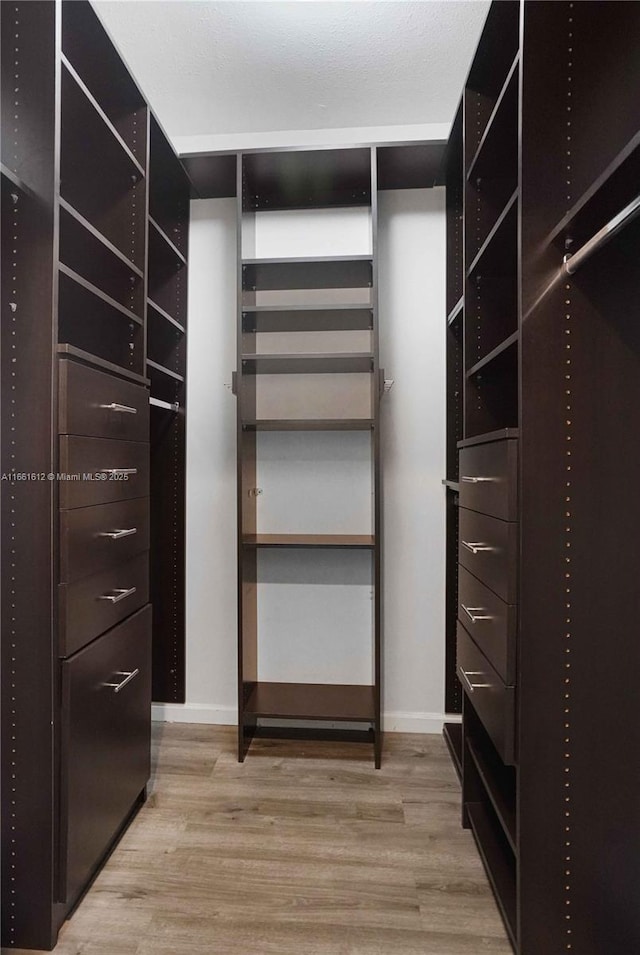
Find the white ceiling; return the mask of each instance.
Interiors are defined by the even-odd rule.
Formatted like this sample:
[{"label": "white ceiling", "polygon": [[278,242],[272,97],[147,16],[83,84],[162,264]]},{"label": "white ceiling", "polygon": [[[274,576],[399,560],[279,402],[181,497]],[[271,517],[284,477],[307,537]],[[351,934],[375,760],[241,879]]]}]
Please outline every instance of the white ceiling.
[{"label": "white ceiling", "polygon": [[253,0],[94,0],[94,5],[112,35],[169,135],[178,143],[188,137],[281,131],[417,125],[450,123],[488,7],[486,0],[416,0],[412,2],[380,0]]}]

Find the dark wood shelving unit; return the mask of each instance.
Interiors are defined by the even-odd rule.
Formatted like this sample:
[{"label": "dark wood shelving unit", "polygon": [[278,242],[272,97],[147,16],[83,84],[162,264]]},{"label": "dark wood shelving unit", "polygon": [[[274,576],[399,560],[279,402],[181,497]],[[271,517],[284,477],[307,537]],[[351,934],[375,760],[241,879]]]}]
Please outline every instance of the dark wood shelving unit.
[{"label": "dark wood shelving unit", "polygon": [[[448,519],[454,527],[454,496],[468,546],[461,550],[465,572],[455,577],[447,538],[447,608],[459,607],[457,665],[463,684],[462,765],[463,825],[472,830],[517,955],[572,951],[585,955],[623,955],[640,947],[640,922],[634,902],[640,882],[637,818],[640,769],[628,754],[640,748],[635,673],[628,635],[635,631],[636,560],[632,529],[640,518],[637,501],[619,503],[619,475],[636,473],[640,454],[633,436],[640,400],[640,333],[633,307],[638,291],[640,137],[637,118],[640,5],[622,3],[492,3],[463,93],[464,136],[454,123],[447,156],[464,156],[464,289],[454,286],[460,270],[459,186],[452,159],[447,181],[448,311],[464,294],[464,307],[448,333],[448,439],[459,429],[460,408],[456,374],[462,366],[462,433],[458,436],[459,471],[449,458],[446,478],[460,478],[459,491],[447,490]],[[490,550],[505,533],[518,545],[502,552],[500,574],[492,574]],[[509,591],[502,586],[507,577],[518,584]]]},{"label": "dark wood shelving unit", "polygon": [[[284,735],[358,739],[373,744],[375,765],[381,765],[381,506],[379,430],[380,371],[378,359],[376,227],[377,215],[376,149],[358,147],[349,149],[277,151],[239,154],[237,171],[238,249],[238,338],[236,390],[238,401],[239,686],[239,760],[244,760],[254,736]],[[308,561],[321,561],[314,551],[368,551],[372,554],[373,626],[371,653],[374,681],[371,686],[261,682],[258,651],[260,564],[269,549],[309,550]],[[260,533],[256,483],[261,451],[259,433],[279,431],[304,432],[369,432],[374,494],[373,534],[295,533]],[[256,258],[242,240],[252,235],[265,209],[295,214],[300,209],[341,208],[347,206],[371,207],[372,254]],[[275,386],[291,396],[274,407],[264,390]],[[320,725],[336,721],[362,723],[363,728],[338,730]],[[307,719],[320,724],[313,730],[293,724]],[[352,398],[343,390],[353,386],[352,378],[360,380]]]},{"label": "dark wood shelving unit", "polygon": [[[184,436],[184,401],[150,411],[150,393],[158,376],[170,383],[172,398],[184,385],[185,330],[155,312],[149,328],[147,302],[149,229],[167,251],[164,258],[185,268],[186,250],[178,252],[147,221],[149,105],[87,0],[17,1],[1,5],[2,123],[2,273],[11,280],[12,298],[2,304],[2,471],[41,474],[126,474],[131,483],[79,480],[14,481],[2,501],[2,694],[13,701],[2,720],[2,950],[52,950],[61,928],[142,802],[150,775],[151,683],[169,686],[166,699],[175,699],[180,677],[179,638],[184,629],[184,526],[180,509],[185,477],[181,446],[163,438],[177,429]],[[157,123],[150,157],[154,194],[182,191],[182,230],[187,231],[190,187],[178,158],[172,152],[177,187],[168,183],[169,171],[156,167]],[[111,518],[137,526],[123,550],[98,545],[105,507]],[[127,600],[110,605],[98,598],[114,588],[128,587]],[[117,697],[105,679],[116,673],[132,676]],[[146,365],[148,343],[158,351],[150,357],[169,371],[168,375]],[[173,353],[159,324],[181,339]],[[186,282],[180,304],[186,316]],[[154,628],[151,632],[150,569]],[[154,554],[149,555],[149,523]]]}]

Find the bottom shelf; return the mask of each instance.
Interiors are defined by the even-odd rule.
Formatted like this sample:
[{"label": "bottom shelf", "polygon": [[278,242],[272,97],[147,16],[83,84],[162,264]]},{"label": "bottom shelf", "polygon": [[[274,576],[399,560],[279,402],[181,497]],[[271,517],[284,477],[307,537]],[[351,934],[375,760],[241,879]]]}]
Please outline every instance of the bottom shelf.
[{"label": "bottom shelf", "polygon": [[455,769],[459,779],[462,781],[462,723],[445,723],[443,727],[443,736],[449,751]]},{"label": "bottom shelf", "polygon": [[477,846],[491,884],[511,942],[517,948],[516,860],[499,823],[490,807],[479,802],[465,803],[466,811]]},{"label": "bottom shelf", "polygon": [[299,720],[306,720],[370,722],[375,719],[374,686],[368,685],[311,684],[294,683],[257,682],[245,685],[247,696],[244,708],[245,716]]}]

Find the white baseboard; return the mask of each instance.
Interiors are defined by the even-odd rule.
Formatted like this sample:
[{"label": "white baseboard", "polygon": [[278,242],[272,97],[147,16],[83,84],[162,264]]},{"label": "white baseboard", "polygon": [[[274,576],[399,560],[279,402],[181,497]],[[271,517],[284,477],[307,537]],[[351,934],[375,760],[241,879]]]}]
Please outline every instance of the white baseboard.
[{"label": "white baseboard", "polygon": [[[225,725],[235,725],[237,721],[237,712],[235,707],[218,706],[211,704],[191,703],[181,704],[161,703],[152,705],[152,720],[166,722]],[[425,734],[441,734],[444,722],[461,722],[460,714],[452,714],[421,712],[399,712],[383,713],[383,731],[388,732],[416,733]]]}]

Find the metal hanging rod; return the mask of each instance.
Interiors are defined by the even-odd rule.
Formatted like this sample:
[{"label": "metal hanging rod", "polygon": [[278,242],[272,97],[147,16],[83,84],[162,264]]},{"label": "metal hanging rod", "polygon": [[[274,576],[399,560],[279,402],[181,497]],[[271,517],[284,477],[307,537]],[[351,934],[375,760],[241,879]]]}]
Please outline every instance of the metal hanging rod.
[{"label": "metal hanging rod", "polygon": [[590,256],[615,235],[640,213],[640,195],[634,199],[591,238],[573,255],[566,255],[564,259],[564,268],[567,274],[574,274],[577,270]]},{"label": "metal hanging rod", "polygon": [[150,396],[149,401],[150,405],[156,407],[171,411],[175,413],[179,411],[180,407],[178,402],[170,402],[164,401]]}]

